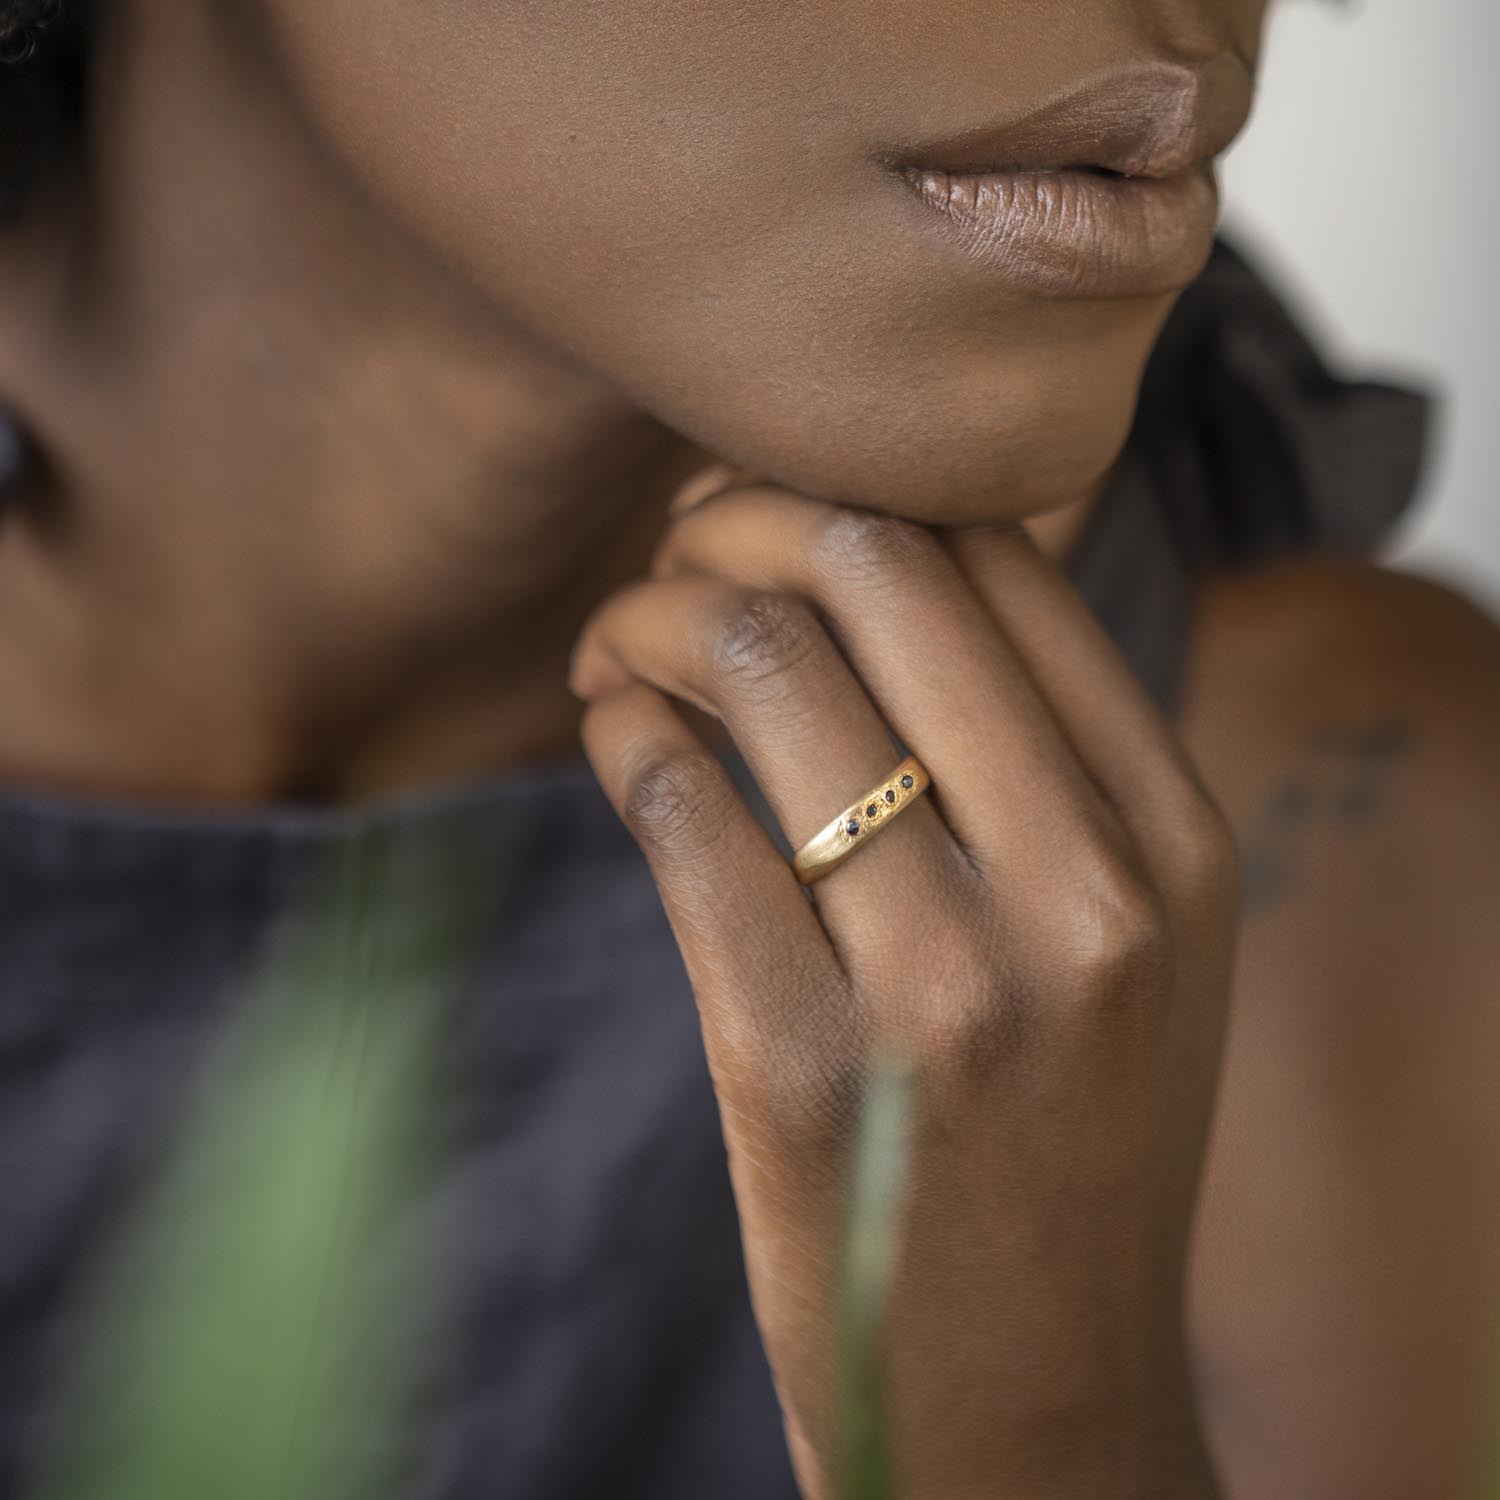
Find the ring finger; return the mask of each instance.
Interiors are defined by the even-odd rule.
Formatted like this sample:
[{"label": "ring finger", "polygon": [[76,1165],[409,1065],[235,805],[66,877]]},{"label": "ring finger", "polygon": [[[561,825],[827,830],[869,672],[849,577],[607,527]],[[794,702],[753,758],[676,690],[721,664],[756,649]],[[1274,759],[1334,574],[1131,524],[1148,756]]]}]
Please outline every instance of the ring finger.
[{"label": "ring finger", "polygon": [[[723,722],[764,794],[792,851],[889,775],[900,756],[885,722],[810,604],[789,595],[755,590],[716,577],[686,576],[636,583],[615,594],[597,610],[578,639],[569,685],[587,699],[636,678],[692,704]],[[950,900],[963,859],[928,798],[909,804],[891,827],[872,832],[869,843],[814,888],[838,946],[869,931],[870,917],[895,900]]]}]

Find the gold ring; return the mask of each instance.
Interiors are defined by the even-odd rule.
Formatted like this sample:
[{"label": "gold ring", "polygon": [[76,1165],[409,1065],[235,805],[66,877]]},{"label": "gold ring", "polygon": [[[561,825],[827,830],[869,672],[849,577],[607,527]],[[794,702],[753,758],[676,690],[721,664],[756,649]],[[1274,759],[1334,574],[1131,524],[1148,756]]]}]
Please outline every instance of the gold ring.
[{"label": "gold ring", "polygon": [[891,774],[864,797],[844,810],[796,852],[792,864],[798,879],[803,885],[812,885],[825,876],[917,800],[930,785],[930,778],[916,757],[908,756]]}]

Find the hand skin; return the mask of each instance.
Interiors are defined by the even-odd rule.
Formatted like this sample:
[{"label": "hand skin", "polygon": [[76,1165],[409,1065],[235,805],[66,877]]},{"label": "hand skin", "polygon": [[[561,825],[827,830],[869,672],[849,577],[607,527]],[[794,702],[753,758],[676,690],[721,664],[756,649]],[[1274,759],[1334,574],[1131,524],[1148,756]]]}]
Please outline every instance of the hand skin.
[{"label": "hand skin", "polygon": [[[1221,1056],[1239,897],[1233,838],[1182,748],[1085,604],[1020,527],[941,531],[742,479],[677,516],[644,579],[615,593],[592,614],[576,645],[569,684],[586,703],[583,744],[604,789],[647,856],[696,993],[730,1161],[753,1301],[777,1383],[797,1474],[808,1500],[832,1500],[835,1286],[848,1157],[859,1087],[872,1045],[896,1044],[917,1062],[919,1099],[903,1245],[885,1342],[887,1413],[902,1500],[1073,1496],[1210,1497],[1218,1494],[1195,1408],[1182,1327],[1185,1259]],[[899,757],[886,726],[932,773],[933,790],[806,893],[674,699],[717,719],[738,745],[794,849],[890,772]]]}]

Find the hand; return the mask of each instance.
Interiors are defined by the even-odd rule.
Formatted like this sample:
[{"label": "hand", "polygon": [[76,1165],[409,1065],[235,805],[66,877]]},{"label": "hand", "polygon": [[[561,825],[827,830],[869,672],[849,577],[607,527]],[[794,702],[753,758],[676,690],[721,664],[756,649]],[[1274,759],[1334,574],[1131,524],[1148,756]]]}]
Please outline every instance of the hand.
[{"label": "hand", "polygon": [[[1238,906],[1233,838],[1172,733],[1084,602],[1019,527],[946,533],[748,482],[705,499],[670,525],[647,578],[607,599],[581,633],[569,681],[584,700],[583,744],[602,785],[648,858],[695,991],[724,1128],[753,1297],[804,1493],[830,1500],[837,1284],[850,1139],[867,1058],[876,1041],[903,1046],[918,1066],[918,1110],[903,1247],[885,1343],[887,1409],[903,1500],[1215,1494],[1192,1397],[1181,1312],[1188,1239],[1217,1077]],[[717,717],[734,739],[794,849],[890,773],[900,756],[887,727],[933,776],[933,789],[806,893],[713,755],[670,704],[675,697]]]}]

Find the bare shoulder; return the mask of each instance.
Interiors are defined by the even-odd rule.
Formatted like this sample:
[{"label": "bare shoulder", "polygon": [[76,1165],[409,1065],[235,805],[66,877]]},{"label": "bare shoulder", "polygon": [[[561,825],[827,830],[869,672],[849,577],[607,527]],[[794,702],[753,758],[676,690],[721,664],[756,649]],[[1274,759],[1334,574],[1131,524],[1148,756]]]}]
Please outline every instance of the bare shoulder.
[{"label": "bare shoulder", "polygon": [[1193,1286],[1193,1323],[1216,1440],[1249,1493],[1371,1497],[1464,1493],[1479,1450],[1493,1355],[1484,1317],[1500,1256],[1500,804],[1500,628],[1483,608],[1445,584],[1366,563],[1320,559],[1210,585],[1202,599],[1181,732],[1240,838],[1246,899],[1219,1109],[1205,1181]]},{"label": "bare shoulder", "polygon": [[[1410,878],[1412,859],[1421,859],[1428,877],[1445,867],[1453,880],[1424,887],[1429,897],[1461,898],[1458,886],[1472,859],[1500,870],[1500,624],[1468,596],[1437,580],[1356,560],[1308,560],[1210,584],[1202,594],[1181,730],[1240,837],[1246,855],[1247,910],[1252,915],[1299,898],[1347,898],[1355,885]],[[1338,869],[1337,891],[1316,878]]]}]

